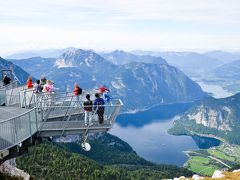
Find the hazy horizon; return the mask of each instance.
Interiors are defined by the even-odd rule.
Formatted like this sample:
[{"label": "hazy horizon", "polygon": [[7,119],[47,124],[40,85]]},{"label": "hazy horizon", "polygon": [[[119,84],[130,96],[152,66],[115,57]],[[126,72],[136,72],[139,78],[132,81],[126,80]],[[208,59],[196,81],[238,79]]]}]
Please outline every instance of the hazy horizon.
[{"label": "hazy horizon", "polygon": [[64,50],[70,48],[74,48],[78,49],[89,50],[93,51],[97,53],[109,53],[117,50],[131,53],[139,51],[146,52],[160,53],[161,52],[174,52],[178,53],[190,52],[202,54],[209,52],[217,51],[233,53],[240,53],[240,50],[230,50],[212,49],[204,49],[206,50],[200,49],[170,49],[162,50],[164,49],[157,50],[151,49],[153,50],[143,49],[128,49],[130,50],[122,49],[116,49],[100,50],[92,49],[77,47],[65,47],[61,48],[57,48],[35,49],[31,49],[21,50],[5,54],[6,55],[1,55],[0,53],[0,57],[7,58],[10,56],[19,54],[36,53],[40,53],[45,51],[48,52],[60,50]]}]

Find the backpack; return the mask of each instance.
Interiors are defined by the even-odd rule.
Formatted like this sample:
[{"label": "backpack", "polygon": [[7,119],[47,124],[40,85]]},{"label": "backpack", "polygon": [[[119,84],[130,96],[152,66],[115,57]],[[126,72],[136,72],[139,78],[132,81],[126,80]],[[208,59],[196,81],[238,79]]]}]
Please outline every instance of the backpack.
[{"label": "backpack", "polygon": [[79,87],[78,90],[78,95],[81,95],[82,93],[82,88]]},{"label": "backpack", "polygon": [[92,106],[93,104],[91,100],[90,101],[86,101],[83,103],[84,107],[84,110],[87,111],[92,111]]}]

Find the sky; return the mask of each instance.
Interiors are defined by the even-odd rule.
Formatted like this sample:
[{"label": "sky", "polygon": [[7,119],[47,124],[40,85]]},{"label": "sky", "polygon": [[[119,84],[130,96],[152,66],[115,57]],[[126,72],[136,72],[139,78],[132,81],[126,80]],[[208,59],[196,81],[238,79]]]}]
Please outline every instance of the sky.
[{"label": "sky", "polygon": [[205,51],[217,49],[233,51],[240,50],[240,0],[110,0],[25,0],[0,0],[0,56],[31,49],[39,49],[60,48],[73,47],[98,50],[112,50],[116,49],[133,50],[137,49],[158,51],[165,50],[186,50]]}]

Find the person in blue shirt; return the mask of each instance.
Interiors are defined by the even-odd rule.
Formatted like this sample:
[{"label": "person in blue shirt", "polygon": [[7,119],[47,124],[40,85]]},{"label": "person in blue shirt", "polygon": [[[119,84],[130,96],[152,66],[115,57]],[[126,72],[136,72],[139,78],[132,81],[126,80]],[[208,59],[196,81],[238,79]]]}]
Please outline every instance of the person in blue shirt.
[{"label": "person in blue shirt", "polygon": [[104,104],[104,99],[100,97],[101,96],[97,93],[95,94],[96,100],[95,98],[93,106],[94,104],[94,109],[98,115],[99,124],[102,125],[104,120],[104,106],[105,102]]}]

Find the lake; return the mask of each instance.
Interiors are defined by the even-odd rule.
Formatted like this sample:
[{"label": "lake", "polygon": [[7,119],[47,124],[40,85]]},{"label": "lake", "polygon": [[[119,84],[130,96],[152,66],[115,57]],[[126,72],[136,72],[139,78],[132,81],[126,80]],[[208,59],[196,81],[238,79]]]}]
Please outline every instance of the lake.
[{"label": "lake", "polygon": [[[179,117],[182,113],[189,109],[192,105],[192,103],[178,103],[180,104],[163,105],[155,107],[149,110],[140,112],[133,114],[122,114],[118,117],[117,122],[112,129],[110,133],[117,136],[131,145],[133,149],[137,152],[137,154],[146,159],[153,162],[178,165],[182,165],[186,162],[188,158],[183,151],[194,149],[199,149],[199,142],[203,142],[200,138],[193,137],[187,136],[176,136],[168,134],[167,130],[173,126],[173,121]],[[218,140],[215,144],[211,139],[204,138],[204,142],[208,146],[200,146],[202,148],[208,148],[214,145],[218,145],[219,144]]]},{"label": "lake", "polygon": [[[179,104],[162,105],[152,108],[148,110],[130,114],[123,114],[119,115],[114,126],[110,132],[112,134],[117,136],[125,141],[130,144],[137,153],[144,158],[153,162],[179,165],[183,165],[187,161],[188,157],[185,155],[184,151],[188,150],[192,150],[202,148],[207,148],[221,144],[218,140],[208,138],[184,136],[176,136],[168,134],[167,130],[173,126],[173,121],[176,119],[189,109],[194,103],[177,103]],[[216,98],[221,98],[225,97],[233,95],[221,87],[216,85],[208,85],[202,82],[198,82],[204,91],[212,94]]]},{"label": "lake", "polygon": [[234,94],[222,88],[221,86],[217,85],[213,85],[207,84],[203,82],[197,82],[201,87],[204,91],[209,93],[212,94],[213,97],[218,98],[224,98],[232,95]]}]

